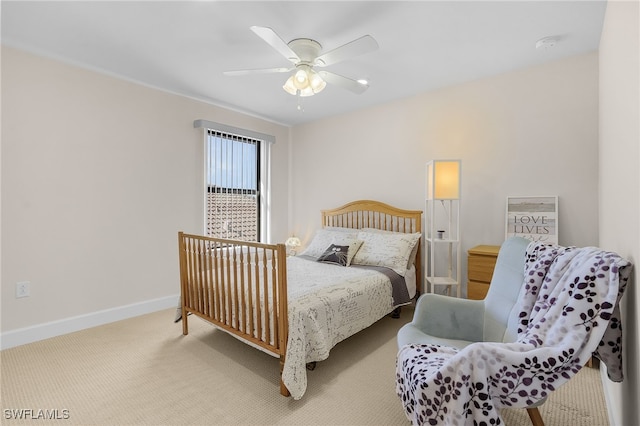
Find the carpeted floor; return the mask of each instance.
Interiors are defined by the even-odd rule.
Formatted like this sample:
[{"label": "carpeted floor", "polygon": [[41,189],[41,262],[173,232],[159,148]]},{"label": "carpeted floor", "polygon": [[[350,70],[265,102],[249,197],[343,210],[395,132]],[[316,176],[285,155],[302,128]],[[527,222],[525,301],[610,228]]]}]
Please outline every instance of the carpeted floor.
[{"label": "carpeted floor", "polygon": [[[401,319],[384,318],[368,329],[337,345],[328,360],[318,363],[316,370],[308,372],[309,385],[305,395],[299,402],[279,395],[278,360],[237,340],[196,318],[190,318],[190,335],[182,336],[181,325],[172,323],[175,310],[167,310],[6,350],[0,353],[2,424],[137,425],[289,424],[296,425],[408,425],[395,390],[395,335],[399,327],[410,320],[413,310],[404,308]],[[540,409],[546,425],[608,426],[606,410],[598,370],[585,368],[568,384],[558,390]],[[506,410],[503,414],[507,425],[531,425],[525,410]]]}]

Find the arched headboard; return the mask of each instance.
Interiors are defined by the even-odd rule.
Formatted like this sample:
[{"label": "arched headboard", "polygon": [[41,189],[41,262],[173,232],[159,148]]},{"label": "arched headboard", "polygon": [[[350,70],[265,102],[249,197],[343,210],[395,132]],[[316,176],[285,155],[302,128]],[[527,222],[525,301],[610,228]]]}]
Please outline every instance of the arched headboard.
[{"label": "arched headboard", "polygon": [[[322,227],[341,227],[358,229],[365,228],[372,228],[397,232],[412,233],[421,232],[422,216],[423,212],[419,210],[409,210],[398,208],[375,200],[358,200],[346,204],[340,207],[321,211]],[[415,263],[418,294],[422,291],[422,271],[421,267],[422,261],[421,251],[422,239],[418,244],[418,250]]]}]

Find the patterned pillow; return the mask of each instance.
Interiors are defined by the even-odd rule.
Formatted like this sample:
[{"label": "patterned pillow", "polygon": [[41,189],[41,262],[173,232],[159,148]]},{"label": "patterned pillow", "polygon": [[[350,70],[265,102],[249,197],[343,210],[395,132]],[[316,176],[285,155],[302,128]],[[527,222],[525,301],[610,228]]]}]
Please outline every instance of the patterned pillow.
[{"label": "patterned pillow", "polygon": [[354,257],[357,253],[363,244],[363,241],[354,239],[348,243],[349,246],[347,264],[346,266],[350,266],[352,263]]},{"label": "patterned pillow", "polygon": [[317,258],[323,254],[329,245],[333,244],[344,245],[349,245],[351,241],[357,240],[358,230],[353,230],[349,232],[335,230],[319,229],[316,232],[310,244],[301,254]]},{"label": "patterned pillow", "polygon": [[406,272],[410,257],[414,247],[420,239],[421,233],[383,233],[362,231],[358,233],[358,239],[363,241],[363,245],[358,251],[352,261],[353,264],[379,266],[390,268],[403,277]]},{"label": "patterned pillow", "polygon": [[337,264],[343,266],[347,266],[347,262],[348,256],[349,246],[343,246],[331,244],[327,249],[317,260],[317,261]]},{"label": "patterned pillow", "polygon": [[[414,266],[417,253],[418,249],[420,245],[419,243],[416,243],[413,248],[410,255],[406,269],[410,269],[413,264]],[[400,232],[384,230],[373,228],[362,228],[361,231],[374,233],[397,234],[401,233]]]}]

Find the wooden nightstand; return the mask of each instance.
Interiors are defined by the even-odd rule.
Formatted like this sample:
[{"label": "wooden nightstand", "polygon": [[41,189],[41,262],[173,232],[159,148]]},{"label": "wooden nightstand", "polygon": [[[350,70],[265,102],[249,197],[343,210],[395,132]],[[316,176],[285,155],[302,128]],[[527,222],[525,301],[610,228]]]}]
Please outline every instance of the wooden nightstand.
[{"label": "wooden nightstand", "polygon": [[479,245],[468,250],[468,269],[467,298],[476,300],[483,299],[487,294],[492,277],[500,246],[484,245]]}]

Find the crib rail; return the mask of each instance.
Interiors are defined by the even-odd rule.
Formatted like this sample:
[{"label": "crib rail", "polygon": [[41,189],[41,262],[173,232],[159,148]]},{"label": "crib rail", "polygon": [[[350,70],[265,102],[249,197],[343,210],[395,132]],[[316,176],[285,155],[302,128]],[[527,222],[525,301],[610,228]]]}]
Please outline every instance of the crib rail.
[{"label": "crib rail", "polygon": [[286,250],[283,244],[274,245],[213,238],[178,232],[183,328],[183,334],[188,334],[187,314],[191,313],[208,321],[230,333],[279,357],[283,364],[288,331],[286,273]]}]

